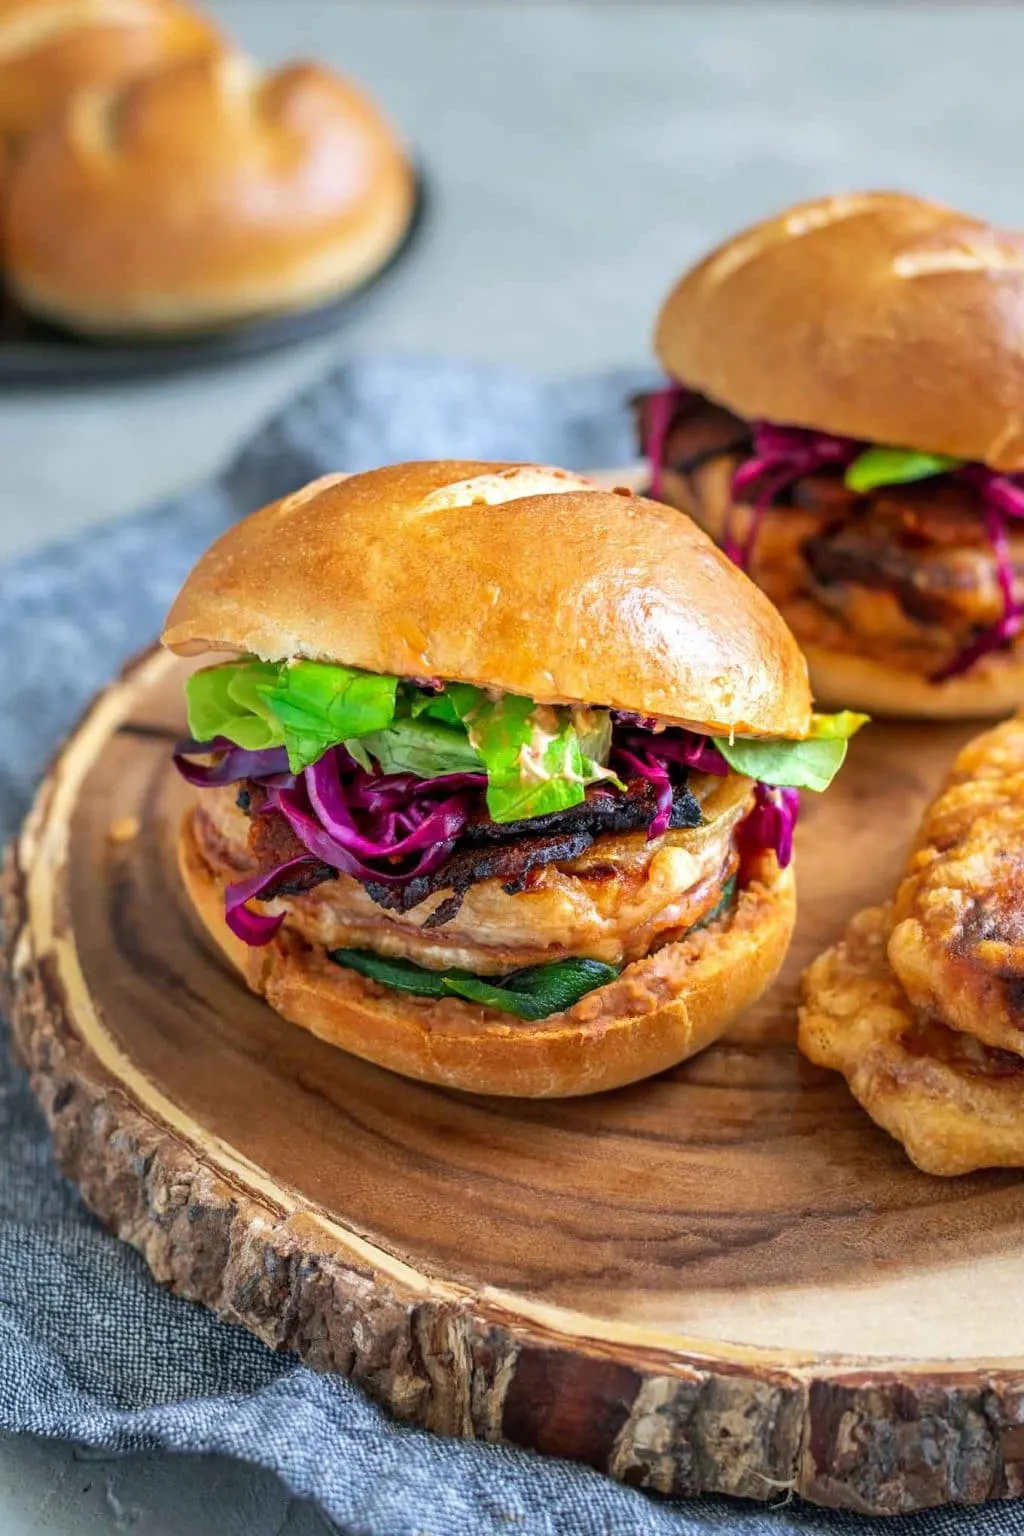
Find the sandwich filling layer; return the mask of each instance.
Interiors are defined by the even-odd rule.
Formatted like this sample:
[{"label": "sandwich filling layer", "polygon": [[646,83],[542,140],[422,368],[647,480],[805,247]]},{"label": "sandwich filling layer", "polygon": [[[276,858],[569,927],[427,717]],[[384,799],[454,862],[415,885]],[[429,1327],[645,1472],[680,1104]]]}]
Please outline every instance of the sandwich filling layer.
[{"label": "sandwich filling layer", "polygon": [[[754,805],[753,784],[733,773],[721,782],[704,775],[696,787],[705,808],[700,825],[670,830],[649,842],[643,831],[539,839],[527,821],[506,840],[483,850],[472,842],[453,852],[449,877],[441,867],[438,887],[404,911],[377,902],[372,885],[322,864],[310,866],[301,881],[265,887],[262,898],[275,900],[274,911],[286,910],[288,925],[324,949],[370,949],[383,956],[406,958],[429,968],[461,967],[488,976],[573,957],[586,957],[619,967],[681,937],[720,904],[724,886],[740,866],[735,830]],[[231,787],[201,795],[194,822],[195,838],[208,864],[219,876],[236,882],[301,856],[304,850],[279,811],[241,811]],[[467,877],[456,912],[445,914],[453,893],[444,880]],[[556,857],[532,862],[531,845],[544,840]],[[493,847],[502,849],[504,866],[492,875]],[[477,861],[466,873],[465,854]]]},{"label": "sandwich filling layer", "polygon": [[453,993],[533,1019],[564,1008],[623,969],[723,914],[770,850],[781,868],[790,862],[799,788],[823,789],[837,770],[862,716],[816,716],[808,739],[710,738],[673,724],[596,707],[538,705],[529,699],[433,680],[405,680],[307,660],[269,663],[241,658],[195,673],[188,683],[190,740],[181,744],[175,760],[182,774],[201,789],[191,826],[200,854],[225,888],[225,920],[236,936],[252,947],[270,943],[282,925],[337,960],[398,989],[431,995],[439,976]]},{"label": "sandwich filling layer", "polygon": [[694,517],[753,578],[779,608],[801,643],[863,656],[939,681],[970,670],[983,656],[1007,651],[1024,621],[1024,477],[995,474],[984,466],[908,449],[865,444],[824,433],[745,420],[695,392],[675,389],[637,401],[641,437],[651,457],[653,490]]}]

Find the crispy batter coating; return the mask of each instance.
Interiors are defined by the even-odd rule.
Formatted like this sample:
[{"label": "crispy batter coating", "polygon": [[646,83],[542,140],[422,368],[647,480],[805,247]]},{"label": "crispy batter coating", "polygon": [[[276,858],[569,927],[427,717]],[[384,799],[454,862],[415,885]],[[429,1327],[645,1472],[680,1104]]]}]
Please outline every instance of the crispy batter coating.
[{"label": "crispy batter coating", "polygon": [[905,875],[890,906],[867,909],[852,920],[843,941],[819,957],[805,973],[799,1040],[801,1050],[815,1063],[840,1070],[867,1113],[904,1144],[913,1162],[930,1173],[957,1174],[988,1166],[1024,1166],[1024,718],[1014,717],[970,742],[958,756],[942,790],[923,818]]},{"label": "crispy batter coating", "polygon": [[906,876],[896,894],[888,955],[891,964],[909,999],[922,1010],[995,1047],[1024,1053],[1024,720],[1016,717],[974,739],[959,753],[944,788],[924,816]]},{"label": "crispy batter coating", "polygon": [[819,956],[805,971],[799,1034],[799,1048],[813,1063],[842,1072],[853,1094],[876,1123],[902,1142],[911,1160],[924,1172],[948,1177],[988,1167],[1024,1166],[1024,1058],[991,1048],[919,1012],[907,998],[888,961],[886,950],[891,931],[892,907],[866,908],[852,920],[842,941]]}]

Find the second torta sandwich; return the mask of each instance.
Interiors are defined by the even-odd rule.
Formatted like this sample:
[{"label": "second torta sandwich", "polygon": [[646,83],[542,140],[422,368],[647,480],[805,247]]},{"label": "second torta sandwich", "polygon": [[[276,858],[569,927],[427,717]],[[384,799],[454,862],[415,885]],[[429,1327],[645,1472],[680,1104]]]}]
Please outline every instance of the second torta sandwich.
[{"label": "second torta sandwich", "polygon": [[805,651],[816,696],[827,705],[922,717],[999,716],[1024,701],[1024,239],[921,199],[895,192],[826,197],[790,209],[731,238],[683,277],[662,308],[655,343],[673,386],[643,402],[644,435],[652,460],[652,492],[693,515],[779,606]]}]

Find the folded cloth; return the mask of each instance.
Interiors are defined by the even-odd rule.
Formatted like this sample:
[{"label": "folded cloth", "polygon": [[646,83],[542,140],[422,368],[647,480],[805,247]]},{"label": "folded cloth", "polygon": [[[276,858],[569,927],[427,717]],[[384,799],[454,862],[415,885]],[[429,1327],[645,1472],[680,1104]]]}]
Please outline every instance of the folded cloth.
[{"label": "folded cloth", "polygon": [[[790,1504],[771,1509],[713,1500],[669,1504],[614,1484],[588,1468],[550,1461],[514,1449],[444,1440],[395,1424],[342,1378],[319,1376],[155,1285],[139,1255],[109,1236],[51,1164],[46,1129],[23,1076],[0,1048],[0,1429],[64,1437],[114,1451],[152,1449],[229,1454],[275,1470],[297,1496],[314,1498],[345,1530],[370,1536],[612,1536],[671,1536],[729,1528],[764,1534],[867,1531],[867,1521]],[[327,471],[418,457],[530,458],[575,468],[626,464],[633,456],[632,430],[624,400],[651,379],[632,373],[553,383],[502,371],[445,362],[377,360],[348,364],[310,390],[261,430],[219,479],[140,515],[21,559],[0,571],[0,834],[13,833],[50,754],[94,691],[134,652],[150,642],[191,562],[229,521]],[[978,1512],[955,1511],[886,1522],[887,1536],[961,1532],[1024,1533],[1024,1513],[1015,1505]]]}]

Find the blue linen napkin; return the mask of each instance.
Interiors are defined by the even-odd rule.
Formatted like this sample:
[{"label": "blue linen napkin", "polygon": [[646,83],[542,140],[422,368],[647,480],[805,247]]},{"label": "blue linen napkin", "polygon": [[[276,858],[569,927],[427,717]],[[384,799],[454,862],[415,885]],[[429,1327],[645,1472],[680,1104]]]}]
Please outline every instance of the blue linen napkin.
[{"label": "blue linen napkin", "polygon": [[[507,1448],[449,1441],[394,1424],[344,1379],[316,1375],[154,1284],[141,1258],[102,1229],[51,1164],[44,1123],[24,1079],[0,1045],[0,1429],[63,1437],[115,1451],[152,1449],[229,1454],[275,1470],[297,1496],[316,1499],[345,1530],[364,1536],[672,1536],[730,1530],[776,1536],[800,1532],[863,1533],[868,1522],[791,1503],[773,1509],[716,1499],[667,1504],[614,1484],[596,1472]],[[89,698],[125,658],[150,641],[191,562],[228,522],[323,472],[416,457],[525,458],[578,467],[626,464],[633,456],[632,430],[624,399],[651,379],[635,372],[552,384],[509,372],[438,361],[367,360],[343,366],[267,424],[219,479],[144,514],[18,560],[0,572],[0,836],[14,832],[53,748]],[[1024,1533],[1024,1505],[1004,1505],[981,1511],[954,1510],[886,1522],[892,1536]]]}]

